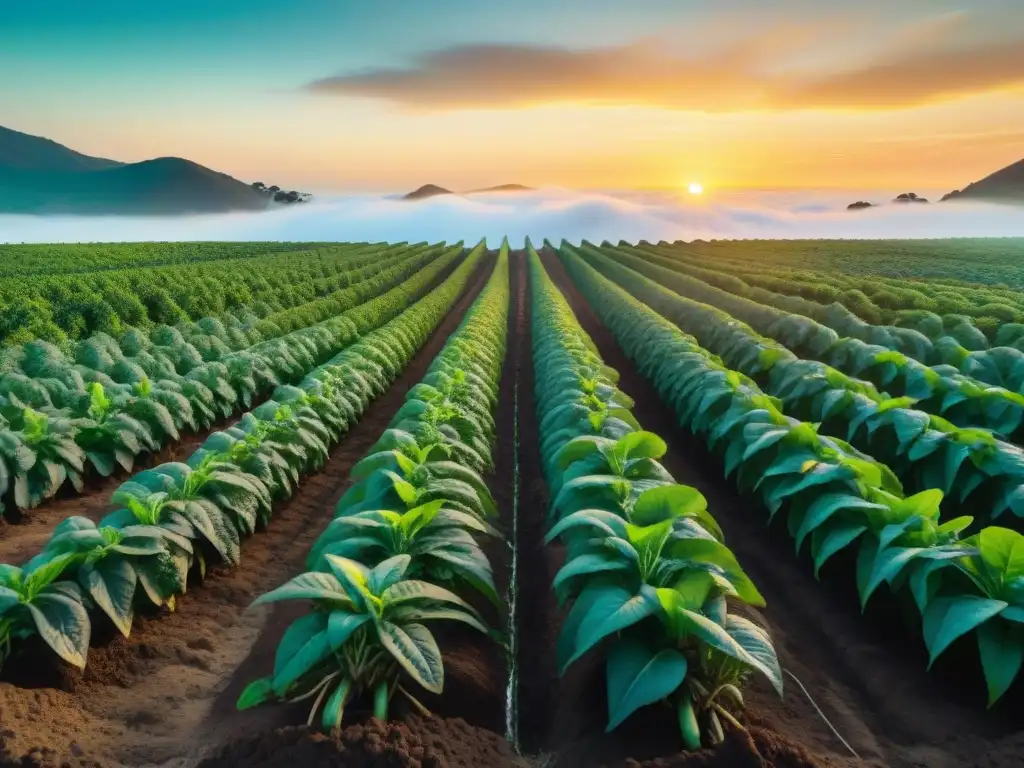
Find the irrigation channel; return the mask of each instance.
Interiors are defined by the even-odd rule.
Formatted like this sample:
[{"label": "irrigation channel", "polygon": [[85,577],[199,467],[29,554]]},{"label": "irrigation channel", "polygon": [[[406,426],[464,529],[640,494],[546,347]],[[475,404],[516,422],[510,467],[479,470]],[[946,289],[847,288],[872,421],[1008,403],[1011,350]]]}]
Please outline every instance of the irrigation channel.
[{"label": "irrigation channel", "polygon": [[[541,768],[710,766],[804,768],[951,768],[956,765],[1001,768],[1023,764],[1024,740],[1014,721],[1019,697],[986,714],[977,704],[976,691],[962,689],[949,667],[926,673],[922,653],[890,625],[884,604],[862,616],[839,576],[816,582],[785,538],[765,529],[761,512],[723,480],[722,465],[695,439],[674,427],[674,418],[573,285],[555,253],[545,248],[541,260],[609,365],[621,373],[620,387],[637,401],[633,412],[643,426],[659,433],[670,446],[663,462],[678,481],[701,489],[739,559],[767,599],[768,608],[750,616],[769,626],[784,668],[799,678],[820,709],[860,757],[852,756],[789,677],[784,700],[756,682],[747,697],[750,734],[733,734],[716,751],[680,754],[676,722],[668,708],[646,707],[607,735],[603,665],[595,661],[576,665],[560,680],[553,651],[562,619],[550,585],[564,557],[557,546],[543,546],[548,493],[541,470],[534,402],[529,286],[524,253],[513,252],[507,351],[499,393],[494,472],[486,478],[500,510],[499,527],[506,539],[487,545],[499,590],[509,597],[505,616],[491,609],[487,620],[510,631],[506,650],[473,631],[438,627],[436,633],[446,661],[444,694],[421,697],[434,716],[423,717],[398,705],[386,725],[354,711],[341,733],[319,736],[298,725],[306,716],[303,707],[267,706],[238,713],[234,703],[245,684],[269,668],[283,630],[302,608],[288,603],[248,610],[253,598],[303,570],[307,553],[349,485],[349,471],[378,437],[463,317],[496,263],[493,254],[483,261],[457,303],[387,392],[377,399],[335,448],[323,470],[307,477],[296,494],[279,508],[268,528],[248,541],[238,569],[214,569],[205,582],[182,597],[175,613],[138,618],[130,640],[111,634],[94,643],[84,675],[31,659],[0,676],[0,766],[288,766],[531,766]],[[78,498],[58,501],[0,532],[0,551],[31,553],[37,534],[67,514],[101,515],[107,494],[98,491]],[[175,456],[186,455],[203,436],[175,447]]]}]

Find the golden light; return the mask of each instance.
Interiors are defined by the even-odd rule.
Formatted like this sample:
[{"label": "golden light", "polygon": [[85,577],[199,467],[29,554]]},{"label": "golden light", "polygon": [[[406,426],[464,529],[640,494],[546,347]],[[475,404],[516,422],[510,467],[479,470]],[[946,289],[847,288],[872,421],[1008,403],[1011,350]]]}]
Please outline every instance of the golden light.
[{"label": "golden light", "polygon": [[688,185],[688,192],[692,195],[701,195],[704,191],[703,187],[700,183],[696,182],[690,182]]}]

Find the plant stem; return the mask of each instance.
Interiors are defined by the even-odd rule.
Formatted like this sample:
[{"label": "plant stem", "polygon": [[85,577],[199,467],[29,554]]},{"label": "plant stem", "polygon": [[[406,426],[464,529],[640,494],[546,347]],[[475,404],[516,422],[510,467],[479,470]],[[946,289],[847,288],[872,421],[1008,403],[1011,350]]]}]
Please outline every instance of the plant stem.
[{"label": "plant stem", "polygon": [[318,710],[325,695],[330,685],[325,684],[317,696],[311,709],[306,723],[307,727],[311,727],[317,710]]},{"label": "plant stem", "polygon": [[374,700],[374,717],[383,721],[387,720],[390,695],[389,685],[387,679],[382,679],[376,688]]},{"label": "plant stem", "polygon": [[407,698],[422,716],[427,717],[433,717],[432,713],[410,693],[400,685],[396,689],[407,697]]},{"label": "plant stem", "polygon": [[715,702],[712,707],[718,714],[733,726],[742,732],[746,732],[746,728],[732,715],[723,707]]}]

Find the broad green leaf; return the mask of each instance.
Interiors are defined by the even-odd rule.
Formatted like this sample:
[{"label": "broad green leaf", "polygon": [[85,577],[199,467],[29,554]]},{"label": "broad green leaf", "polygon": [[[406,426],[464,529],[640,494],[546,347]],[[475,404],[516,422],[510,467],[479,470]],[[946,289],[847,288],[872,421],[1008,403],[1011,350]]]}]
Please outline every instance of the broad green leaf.
[{"label": "broad green leaf", "polygon": [[435,620],[451,620],[466,624],[489,636],[497,637],[496,633],[484,624],[478,617],[463,610],[457,609],[422,607],[411,605],[403,605],[389,613],[389,618],[395,622],[404,624],[411,621],[418,623]]},{"label": "broad green leaf", "polygon": [[585,616],[580,623],[576,639],[575,650],[565,666],[570,665],[607,636],[631,626],[656,613],[661,609],[655,590],[643,584],[639,593],[635,594],[621,587],[613,586],[606,587],[597,598],[591,603]]},{"label": "broad green leaf", "polygon": [[605,732],[612,731],[637,709],[665,698],[674,692],[685,680],[688,667],[687,660],[680,652],[673,649],[663,649],[655,653],[643,643],[621,640],[610,649],[607,662],[606,673],[609,721]]},{"label": "broad green leaf", "polygon": [[937,521],[939,517],[939,507],[944,495],[941,490],[935,488],[922,491],[904,499],[898,506],[901,516],[918,516]]},{"label": "broad green leaf", "polygon": [[819,577],[820,570],[829,558],[847,546],[868,530],[868,526],[851,522],[831,525],[827,530],[823,529],[816,530],[812,536],[812,552],[815,568],[815,578]]},{"label": "broad green leaf", "polygon": [[750,605],[761,607],[765,605],[764,599],[752,581],[743,570],[732,551],[721,543],[712,539],[691,539],[671,540],[665,549],[666,555],[675,559],[692,560],[717,566],[732,585],[738,597]]},{"label": "broad green leaf", "polygon": [[625,539],[627,522],[620,516],[610,511],[595,509],[584,509],[563,518],[553,526],[545,538],[546,545],[568,530],[579,527],[589,527],[594,528],[606,535]]},{"label": "broad green leaf", "polygon": [[321,599],[352,604],[336,577],[331,574],[316,572],[307,572],[295,577],[280,587],[262,595],[255,600],[251,605],[258,605],[285,600],[302,599],[309,599],[316,600]]},{"label": "broad green leaf", "polygon": [[923,635],[930,655],[929,669],[940,654],[956,639],[981,625],[998,614],[1008,606],[1007,602],[966,595],[954,597],[941,597],[934,600],[928,605],[923,616]]},{"label": "broad green leaf", "polygon": [[583,553],[568,560],[558,572],[553,582],[553,586],[556,591],[568,580],[578,576],[596,573],[629,569],[632,564],[628,561],[604,552]]},{"label": "broad green leaf", "polygon": [[279,645],[275,660],[275,666],[272,684],[274,692],[279,696],[285,695],[293,684],[329,657],[332,651],[328,632],[325,627],[326,617],[318,616],[316,625],[313,621],[303,622],[303,619],[310,619],[316,614],[300,619],[293,623]]},{"label": "broad green leaf", "polygon": [[327,631],[328,623],[328,614],[320,611],[306,614],[292,622],[285,631],[276,650],[274,668],[275,674],[283,670],[288,661],[297,653],[299,649],[319,633]]},{"label": "broad green leaf", "polygon": [[111,554],[96,563],[83,565],[79,572],[79,580],[99,607],[106,614],[125,637],[129,636],[134,614],[133,604],[137,583],[136,571],[127,558]]},{"label": "broad green leaf", "polygon": [[267,677],[258,679],[248,684],[239,697],[236,704],[236,709],[240,711],[249,709],[271,700],[274,698],[274,693],[271,679]]},{"label": "broad green leaf", "polygon": [[979,652],[988,690],[988,706],[990,707],[1008,690],[1020,671],[1024,658],[1024,638],[1019,630],[1012,624],[996,620],[983,623],[977,630]]},{"label": "broad green leaf", "polygon": [[367,586],[371,594],[378,596],[391,586],[399,581],[404,577],[412,559],[407,553],[386,559],[371,569],[367,577]]},{"label": "broad green leaf", "polygon": [[880,550],[876,553],[869,577],[860,596],[862,608],[866,605],[870,597],[883,581],[892,584],[902,570],[910,564],[925,549],[912,547],[887,547]]},{"label": "broad green leaf", "polygon": [[338,685],[326,702],[322,714],[322,725],[326,731],[339,727],[343,718],[344,708],[349,696],[351,685],[349,679],[345,678]]},{"label": "broad green leaf", "polygon": [[383,620],[376,623],[378,637],[385,648],[411,677],[427,690],[434,693],[441,693],[443,688],[444,672],[441,653],[431,632],[423,625],[414,623],[402,626]]},{"label": "broad green leaf", "polygon": [[333,651],[338,651],[351,636],[353,632],[370,620],[371,616],[365,613],[354,613],[341,609],[330,611],[327,623],[327,629],[330,646]]},{"label": "broad green leaf", "polygon": [[713,535],[718,539],[722,538],[721,531],[717,523],[707,511],[707,502],[705,497],[694,488],[682,485],[666,485],[646,490],[637,497],[630,513],[630,521],[638,525],[647,525],[677,517],[691,517],[696,519]]},{"label": "broad green leaf", "polygon": [[331,554],[327,554],[323,557],[347,596],[349,601],[369,613],[374,613],[374,596],[370,591],[368,584],[369,569],[357,561]]},{"label": "broad green leaf", "polygon": [[53,593],[44,593],[36,596],[34,601],[26,604],[31,613],[37,630],[44,641],[64,660],[80,669],[85,669],[91,631],[91,626],[88,614],[82,603],[63,594]]},{"label": "broad green leaf", "polygon": [[424,581],[411,579],[398,582],[387,589],[380,596],[386,607],[414,600],[429,600],[454,604],[472,612],[477,613],[467,602],[453,592],[440,586]]},{"label": "broad green leaf", "polygon": [[643,526],[627,524],[627,535],[628,541],[636,551],[642,567],[653,564],[661,555],[665,544],[668,540],[672,529],[672,520],[668,519],[658,523]]},{"label": "broad green leaf", "polygon": [[659,436],[651,432],[637,431],[626,435],[618,440],[615,446],[616,452],[621,452],[626,458],[631,459],[643,458],[658,459],[667,452],[667,445]]},{"label": "broad green leaf", "polygon": [[834,515],[843,510],[871,510],[882,511],[886,509],[883,505],[872,503],[852,494],[838,493],[827,493],[818,496],[810,506],[796,535],[796,549],[799,551],[805,538]]},{"label": "broad green leaf", "polygon": [[13,607],[19,605],[20,599],[18,592],[5,586],[0,586],[0,617],[4,612]]},{"label": "broad green leaf", "polygon": [[759,665],[726,629],[715,622],[699,613],[681,607],[676,609],[676,615],[672,617],[687,634],[692,635],[704,643],[738,660],[755,667]]},{"label": "broad green leaf", "polygon": [[1024,575],[1024,535],[1011,529],[995,526],[988,526],[980,531],[975,540],[982,560],[999,582],[1006,582]]},{"label": "broad green leaf", "polygon": [[735,615],[729,615],[726,620],[725,628],[728,633],[749,656],[755,668],[762,672],[767,678],[780,697],[783,696],[783,677],[777,654],[767,631],[748,619]]}]

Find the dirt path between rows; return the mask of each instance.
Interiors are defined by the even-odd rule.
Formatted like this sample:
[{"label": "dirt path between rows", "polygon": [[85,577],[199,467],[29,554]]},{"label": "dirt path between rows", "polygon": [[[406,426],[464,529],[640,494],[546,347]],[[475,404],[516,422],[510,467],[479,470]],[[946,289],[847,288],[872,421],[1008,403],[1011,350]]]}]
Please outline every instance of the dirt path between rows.
[{"label": "dirt path between rows", "polygon": [[486,281],[495,262],[492,255],[484,259],[453,309],[389,390],[375,402],[336,447],[324,468],[306,478],[295,496],[277,509],[269,528],[246,541],[241,564],[237,569],[216,568],[204,584],[181,598],[175,614],[138,619],[131,638],[92,648],[84,678],[63,680],[65,691],[54,687],[24,688],[0,682],[0,765],[11,759],[42,765],[192,766],[216,746],[292,721],[299,713],[288,707],[268,707],[236,714],[233,704],[244,683],[272,667],[274,648],[290,618],[288,606],[246,610],[255,597],[303,570],[309,547],[331,518],[335,504],[349,485],[349,470],[375,442],[401,404],[408,389],[419,380]]},{"label": "dirt path between rows", "polygon": [[[547,249],[541,255],[546,269],[569,300],[578,319],[597,344],[605,361],[621,373],[620,387],[636,400],[634,411],[640,423],[662,435],[670,448],[663,462],[679,483],[696,486],[705,496],[733,551],[766,598],[767,608],[761,613],[769,626],[783,666],[798,677],[833,724],[863,760],[852,758],[788,676],[783,702],[766,686],[757,684],[748,699],[752,721],[809,750],[815,764],[849,768],[866,765],[902,768],[949,768],[967,766],[1002,768],[1024,765],[1024,733],[1009,705],[999,712],[984,712],[984,701],[971,701],[940,675],[926,673],[920,648],[905,648],[902,636],[869,615],[863,617],[847,588],[814,579],[808,563],[794,555],[792,543],[785,531],[767,530],[765,514],[756,501],[740,497],[724,478],[721,462],[707,451],[702,441],[677,427],[675,414],[661,402],[655,389],[644,379],[576,288],[556,255]],[[967,673],[976,676],[980,671],[975,666]]]}]

